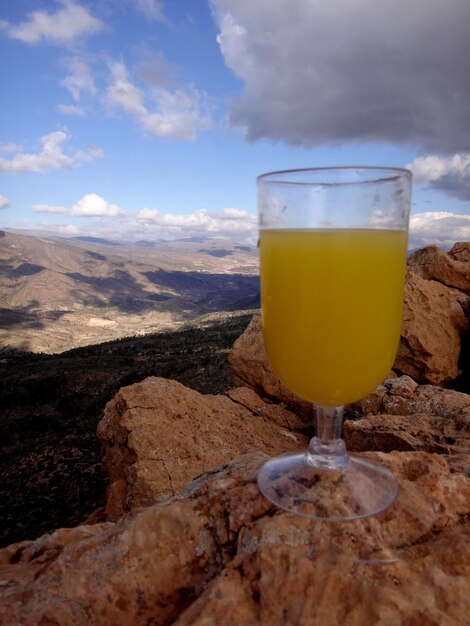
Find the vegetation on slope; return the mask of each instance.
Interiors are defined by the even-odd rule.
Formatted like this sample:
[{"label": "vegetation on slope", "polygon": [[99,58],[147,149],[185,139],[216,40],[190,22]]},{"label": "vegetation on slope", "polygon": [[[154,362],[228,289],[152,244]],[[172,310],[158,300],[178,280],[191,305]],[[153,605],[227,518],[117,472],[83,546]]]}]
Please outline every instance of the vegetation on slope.
[{"label": "vegetation on slope", "polygon": [[174,379],[203,393],[220,393],[231,387],[232,383],[227,357],[233,342],[243,332],[252,316],[247,313],[218,319],[179,331],[131,338],[80,348],[54,355],[0,352],[0,426],[2,434],[2,448],[0,454],[0,545],[33,538],[55,528],[76,525],[104,504],[107,476],[101,463],[102,449],[95,433],[105,405],[121,387],[135,383],[149,376],[160,376]]}]

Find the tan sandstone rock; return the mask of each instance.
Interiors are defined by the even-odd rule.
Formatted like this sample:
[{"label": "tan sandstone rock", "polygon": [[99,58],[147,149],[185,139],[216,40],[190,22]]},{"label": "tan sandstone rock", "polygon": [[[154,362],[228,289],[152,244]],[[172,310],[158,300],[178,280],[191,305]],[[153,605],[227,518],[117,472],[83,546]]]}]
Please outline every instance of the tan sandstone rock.
[{"label": "tan sandstone rock", "polygon": [[351,411],[363,417],[357,420],[347,420],[344,424],[343,436],[350,452],[363,452],[367,450],[379,450],[383,452],[394,450],[421,450],[445,455],[452,468],[470,476],[470,395],[430,385],[418,385],[407,375],[392,380],[388,380],[372,394],[349,407]]},{"label": "tan sandstone rock", "polygon": [[453,246],[449,252],[449,255],[454,259],[461,262],[470,263],[470,242],[456,242]]},{"label": "tan sandstone rock", "polygon": [[419,385],[409,376],[404,375],[393,379],[388,379],[372,393],[364,399],[350,405],[349,410],[361,416],[382,414],[399,415],[411,415],[420,413],[437,416],[448,420],[470,416],[470,395],[465,393],[433,386],[434,385]]},{"label": "tan sandstone rock", "polygon": [[405,451],[409,450],[422,451],[444,454],[468,454],[470,468],[470,420],[466,417],[455,418],[450,420],[434,415],[417,413],[410,415],[393,415],[385,414],[368,416],[356,421],[347,420],[344,425],[344,437],[348,450],[352,452],[374,450],[389,452],[395,450]]},{"label": "tan sandstone rock", "polygon": [[459,296],[456,291],[434,281],[423,279],[412,271],[407,274],[400,346],[394,367],[400,373],[409,375],[418,382],[436,385],[449,382],[457,376],[461,344],[461,337],[468,327],[468,322]]},{"label": "tan sandstone rock", "polygon": [[470,257],[468,260],[459,260],[459,258],[465,259],[464,250],[470,249],[470,244],[455,244],[451,252],[448,254],[436,246],[428,246],[414,252],[408,259],[408,266],[416,274],[426,279],[439,282],[446,286],[458,289],[470,295]]},{"label": "tan sandstone rock", "polygon": [[[470,613],[470,478],[451,472],[441,456],[415,452],[370,453],[366,456],[388,465],[397,476],[401,489],[397,502],[388,511],[370,520],[340,524],[323,524],[273,509],[256,488],[255,477],[264,455],[252,454],[202,476],[171,502],[137,510],[116,523],[53,533],[32,542],[23,542],[0,551],[0,601],[2,626],[113,626],[117,624],[195,626],[363,626],[367,624],[456,626],[467,624]],[[357,560],[382,545],[395,563],[374,565]]]},{"label": "tan sandstone rock", "polygon": [[114,520],[133,508],[166,500],[187,485],[191,479],[210,468],[227,462],[235,457],[253,450],[258,450],[272,455],[306,446],[306,439],[300,434],[291,432],[289,428],[296,425],[296,417],[279,407],[269,408],[250,390],[232,392],[231,397],[203,395],[174,381],[161,378],[148,378],[141,382],[121,389],[106,406],[104,415],[96,432],[105,445],[104,461],[110,476],[105,510],[107,519]]},{"label": "tan sandstone rock", "polygon": [[344,424],[344,437],[349,450],[355,452],[374,450],[389,452],[393,450],[410,450],[432,452],[448,455],[448,459],[454,469],[466,473],[470,476],[470,395],[429,385],[419,385],[406,375],[392,380],[388,380],[372,394],[363,400],[348,407],[352,412],[363,417],[357,420],[347,420]]}]

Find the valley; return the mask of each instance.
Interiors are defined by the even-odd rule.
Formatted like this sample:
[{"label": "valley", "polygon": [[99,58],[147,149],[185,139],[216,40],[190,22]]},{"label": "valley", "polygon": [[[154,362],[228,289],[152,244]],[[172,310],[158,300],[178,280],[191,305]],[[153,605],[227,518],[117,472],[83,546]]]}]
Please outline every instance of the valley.
[{"label": "valley", "polygon": [[175,330],[194,320],[215,313],[259,308],[258,256],[256,248],[219,239],[192,239],[152,242],[144,240],[129,245],[90,237],[66,239],[55,237],[29,236],[9,231],[0,231],[0,350],[53,353],[130,336],[140,336],[165,330]]}]

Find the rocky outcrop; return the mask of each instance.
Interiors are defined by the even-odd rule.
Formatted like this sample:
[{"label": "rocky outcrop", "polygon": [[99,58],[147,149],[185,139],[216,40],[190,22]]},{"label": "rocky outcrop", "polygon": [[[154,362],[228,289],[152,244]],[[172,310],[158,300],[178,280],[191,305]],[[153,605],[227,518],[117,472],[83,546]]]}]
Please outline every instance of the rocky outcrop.
[{"label": "rocky outcrop", "polygon": [[[22,542],[0,551],[0,597],[3,626],[83,626],[110,626],[114,624],[196,626],[334,626],[374,624],[438,624],[442,626],[465,624],[470,612],[469,576],[470,572],[470,478],[451,472],[440,456],[413,452],[387,454],[371,453],[367,456],[387,464],[399,479],[401,490],[397,503],[377,519],[342,524],[320,524],[273,509],[256,488],[255,477],[264,455],[252,454],[198,477],[184,492],[165,505],[157,504],[134,512],[115,523],[57,531],[34,542]],[[381,547],[395,563],[379,566],[360,560],[372,556]]]},{"label": "rocky outcrop", "polygon": [[105,512],[108,520],[114,520],[133,508],[167,500],[186,486],[194,477],[210,468],[225,463],[242,454],[256,450],[272,455],[306,446],[306,438],[289,429],[299,425],[297,417],[280,407],[270,406],[261,401],[252,390],[239,389],[226,396],[203,395],[172,380],[150,377],[140,383],[121,389],[105,408],[104,416],[98,426],[97,434],[105,445],[104,463],[109,473],[109,482]]}]

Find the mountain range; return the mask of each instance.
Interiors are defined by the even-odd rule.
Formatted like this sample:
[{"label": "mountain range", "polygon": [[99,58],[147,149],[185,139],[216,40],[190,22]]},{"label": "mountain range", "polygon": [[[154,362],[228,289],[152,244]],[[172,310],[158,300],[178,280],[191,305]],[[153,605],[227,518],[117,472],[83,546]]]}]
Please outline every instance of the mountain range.
[{"label": "mountain range", "polygon": [[131,244],[90,237],[63,238],[51,236],[32,236],[2,229],[0,233],[0,349],[52,353],[129,336],[141,335],[162,330],[180,328],[189,322],[216,312],[250,310],[259,307],[259,268],[256,248],[218,238],[192,238],[175,241],[140,241]]}]

